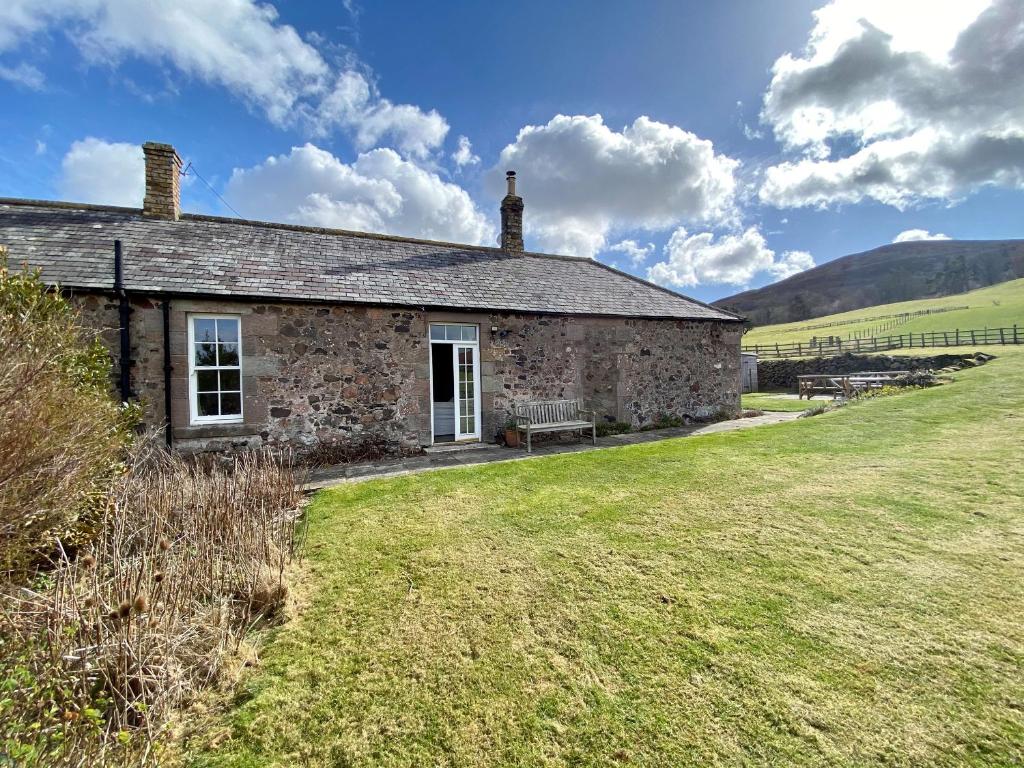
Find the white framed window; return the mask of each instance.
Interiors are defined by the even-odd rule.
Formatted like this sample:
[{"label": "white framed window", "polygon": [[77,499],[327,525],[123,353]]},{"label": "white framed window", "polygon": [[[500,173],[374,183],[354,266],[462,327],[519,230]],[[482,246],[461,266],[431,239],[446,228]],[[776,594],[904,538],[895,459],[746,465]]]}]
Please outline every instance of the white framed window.
[{"label": "white framed window", "polygon": [[189,316],[188,329],[189,365],[189,393],[192,424],[242,422],[242,369],[240,316],[196,314]]}]

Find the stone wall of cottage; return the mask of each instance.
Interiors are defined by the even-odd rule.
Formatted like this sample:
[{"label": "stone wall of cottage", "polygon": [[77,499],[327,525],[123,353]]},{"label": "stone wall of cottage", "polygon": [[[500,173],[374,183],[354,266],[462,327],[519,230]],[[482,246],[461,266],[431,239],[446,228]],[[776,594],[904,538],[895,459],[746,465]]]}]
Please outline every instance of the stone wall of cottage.
[{"label": "stone wall of cottage", "polygon": [[719,413],[734,414],[739,408],[739,360],[740,328],[734,323],[631,319],[520,316],[499,315],[491,318],[500,330],[493,341],[494,377],[494,408],[501,416],[509,410],[511,403],[536,399],[582,398],[605,421],[622,421],[638,428],[666,416],[705,418]]},{"label": "stone wall of cottage", "polygon": [[[427,445],[431,442],[428,327],[435,321],[475,323],[480,327],[482,439],[489,442],[501,430],[513,402],[541,399],[582,398],[604,421],[625,421],[638,428],[666,416],[702,417],[739,411],[739,325],[731,323],[503,314],[440,313],[376,307],[173,299],[170,306],[172,423],[175,447],[183,451],[231,451],[265,445],[304,452],[320,444],[381,437],[396,449]],[[243,422],[238,424],[191,425],[188,392],[187,319],[190,313],[235,314],[242,318]],[[164,424],[162,313],[159,300],[133,297],[131,323],[133,388],[144,404],[147,421],[155,426]],[[113,296],[93,294],[75,297],[85,322],[100,331],[111,352],[116,383],[119,342],[117,304]]]}]

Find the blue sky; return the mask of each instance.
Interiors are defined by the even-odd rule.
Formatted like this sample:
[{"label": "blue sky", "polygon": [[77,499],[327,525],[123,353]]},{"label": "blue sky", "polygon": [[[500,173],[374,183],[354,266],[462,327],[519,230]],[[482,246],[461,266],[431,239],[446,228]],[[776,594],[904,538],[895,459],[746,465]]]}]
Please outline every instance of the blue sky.
[{"label": "blue sky", "polygon": [[[218,193],[245,217],[494,244],[505,167],[516,167],[526,205],[527,247],[600,259],[698,298],[715,299],[901,237],[1019,238],[1024,178],[1024,4],[1010,0],[865,0],[625,4],[605,2],[436,3],[276,2],[181,0],[173,4],[123,0],[7,0],[0,16],[0,195],[140,205],[142,141],[168,141]],[[188,176],[182,193],[185,210],[232,215],[197,176]]]}]

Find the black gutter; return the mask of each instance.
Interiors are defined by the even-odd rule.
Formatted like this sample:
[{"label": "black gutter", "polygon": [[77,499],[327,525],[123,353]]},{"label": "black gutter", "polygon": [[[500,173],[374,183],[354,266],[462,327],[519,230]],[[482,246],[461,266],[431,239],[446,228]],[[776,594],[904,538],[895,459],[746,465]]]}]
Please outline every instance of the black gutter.
[{"label": "black gutter", "polygon": [[128,402],[133,396],[131,388],[131,367],[133,363],[131,356],[130,329],[130,316],[132,312],[126,292],[124,288],[122,244],[120,240],[114,240],[114,290],[119,302],[120,351],[119,360],[119,389],[122,402]]},{"label": "black gutter", "polygon": [[171,362],[170,337],[170,300],[165,298],[162,303],[163,339],[163,350],[164,364],[163,368],[164,378],[163,384],[164,392],[165,422],[164,430],[166,446],[170,451],[173,442],[172,427],[172,408],[171,385],[171,376],[173,369]]}]

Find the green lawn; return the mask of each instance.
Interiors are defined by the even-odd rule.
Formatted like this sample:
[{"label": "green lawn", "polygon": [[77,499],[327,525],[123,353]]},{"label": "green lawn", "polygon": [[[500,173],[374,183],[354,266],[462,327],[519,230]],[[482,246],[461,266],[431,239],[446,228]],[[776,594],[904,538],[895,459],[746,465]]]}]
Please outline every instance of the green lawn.
[{"label": "green lawn", "polygon": [[[752,328],[743,338],[744,347],[756,344],[807,342],[811,337],[833,334],[846,338],[847,334],[856,331],[865,332],[883,322],[880,316],[947,307],[965,307],[969,308],[916,317],[890,330],[883,331],[882,335],[914,333],[960,329],[1007,327],[1017,324],[1024,329],[1024,278],[957,295],[868,307],[853,311],[797,322]],[[838,320],[860,320],[861,322],[827,328],[811,329],[806,327]]]},{"label": "green lawn", "polygon": [[301,615],[272,636],[233,707],[212,727],[186,744],[188,761],[197,766],[822,765],[1021,765],[1024,755],[1024,350],[1008,349],[992,364],[958,373],[949,385],[877,399],[777,426],[352,485],[319,494],[310,508]]},{"label": "green lawn", "polygon": [[791,397],[782,397],[779,393],[765,392],[746,393],[741,396],[741,405],[743,409],[755,409],[765,411],[799,412],[807,410],[817,405],[829,402],[829,400],[820,397],[813,401],[801,400]]}]

